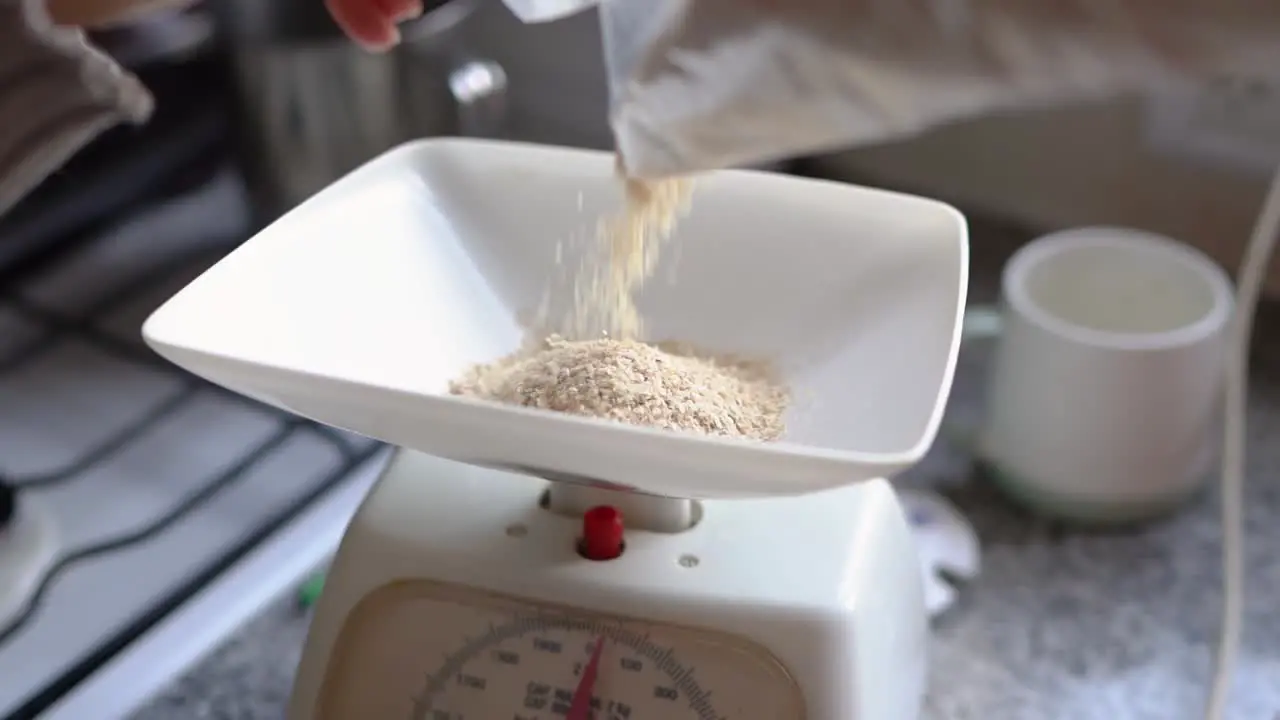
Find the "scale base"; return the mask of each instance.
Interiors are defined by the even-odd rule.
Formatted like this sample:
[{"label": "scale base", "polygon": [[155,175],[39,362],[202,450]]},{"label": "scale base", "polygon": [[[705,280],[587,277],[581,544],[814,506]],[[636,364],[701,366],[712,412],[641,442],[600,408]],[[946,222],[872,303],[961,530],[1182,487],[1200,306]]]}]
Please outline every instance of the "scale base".
[{"label": "scale base", "polygon": [[52,515],[28,493],[19,494],[17,509],[9,525],[0,531],[0,631],[6,630],[26,609],[31,595],[56,561],[58,548],[56,524]]},{"label": "scale base", "polygon": [[[922,576],[911,531],[892,489],[883,480],[796,498],[698,502],[695,527],[679,532],[627,530],[625,552],[617,559],[599,562],[583,559],[576,550],[583,519],[549,511],[546,480],[471,467],[402,449],[352,520],[327,578],[300,665],[290,711],[293,720],[315,719],[330,667],[330,655],[353,609],[374,591],[404,581],[427,580],[629,620],[717,631],[752,641],[772,653],[801,688],[808,720],[917,720],[925,683],[927,623]],[[442,657],[449,648],[415,648],[425,657]]]}]

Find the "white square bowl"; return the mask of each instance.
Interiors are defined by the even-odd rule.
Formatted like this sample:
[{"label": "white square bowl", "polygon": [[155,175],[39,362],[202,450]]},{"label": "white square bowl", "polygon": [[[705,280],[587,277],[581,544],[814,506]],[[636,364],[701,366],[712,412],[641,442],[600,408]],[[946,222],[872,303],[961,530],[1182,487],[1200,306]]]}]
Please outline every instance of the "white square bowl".
[{"label": "white square bowl", "polygon": [[703,349],[767,359],[781,369],[794,395],[783,440],[773,443],[703,437],[450,396],[447,385],[475,362],[491,361],[516,349],[524,338],[521,321],[537,308],[557,270],[557,245],[591,230],[600,216],[621,206],[621,194],[608,153],[493,141],[434,139],[404,145],[357,169],[251,239],[156,310],[142,330],[149,345],[170,361],[227,388],[329,425],[461,462],[629,487],[648,493],[702,498],[801,494],[894,474],[921,459],[937,432],[952,379],[967,284],[966,221],[953,207],[931,200],[837,183],[746,171],[722,171],[699,178],[691,209],[664,254],[676,273],[661,268],[638,300],[652,339],[685,341]]}]

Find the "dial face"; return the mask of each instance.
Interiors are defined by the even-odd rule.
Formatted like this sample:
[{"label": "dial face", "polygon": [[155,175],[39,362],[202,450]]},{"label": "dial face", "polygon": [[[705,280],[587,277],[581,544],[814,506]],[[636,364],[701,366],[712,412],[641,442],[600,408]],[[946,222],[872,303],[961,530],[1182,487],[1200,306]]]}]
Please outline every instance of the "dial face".
[{"label": "dial face", "polygon": [[584,613],[565,607],[525,602],[477,590],[423,581],[406,581],[386,586],[363,599],[351,614],[334,647],[320,696],[317,717],[321,720],[749,720],[804,720],[803,700],[796,682],[767,650],[745,639],[721,633]]}]

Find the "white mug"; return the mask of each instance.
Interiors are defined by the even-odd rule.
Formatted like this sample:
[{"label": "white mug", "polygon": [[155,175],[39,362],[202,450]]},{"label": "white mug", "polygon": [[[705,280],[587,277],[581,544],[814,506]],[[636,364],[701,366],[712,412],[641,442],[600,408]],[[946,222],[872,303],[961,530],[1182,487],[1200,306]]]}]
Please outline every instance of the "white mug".
[{"label": "white mug", "polygon": [[1226,332],[1233,307],[1232,281],[1220,267],[1199,251],[1170,239],[1138,230],[1099,227],[1070,230],[1045,236],[1020,249],[1003,269],[1001,306],[996,311],[971,310],[966,320],[966,337],[994,335],[996,344],[988,381],[987,406],[974,449],[991,478],[1016,499],[1044,513],[1071,520],[1110,523],[1146,519],[1172,510],[1203,487],[1218,449]]}]

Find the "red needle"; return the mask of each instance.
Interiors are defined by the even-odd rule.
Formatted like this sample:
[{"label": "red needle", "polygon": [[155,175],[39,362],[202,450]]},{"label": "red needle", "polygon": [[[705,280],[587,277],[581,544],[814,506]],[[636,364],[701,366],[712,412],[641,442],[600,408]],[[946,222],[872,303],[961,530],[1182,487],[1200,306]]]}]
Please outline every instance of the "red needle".
[{"label": "red needle", "polygon": [[590,702],[598,672],[598,668],[604,644],[604,638],[600,638],[596,644],[591,656],[583,670],[573,696],[566,720],[591,720]]}]

